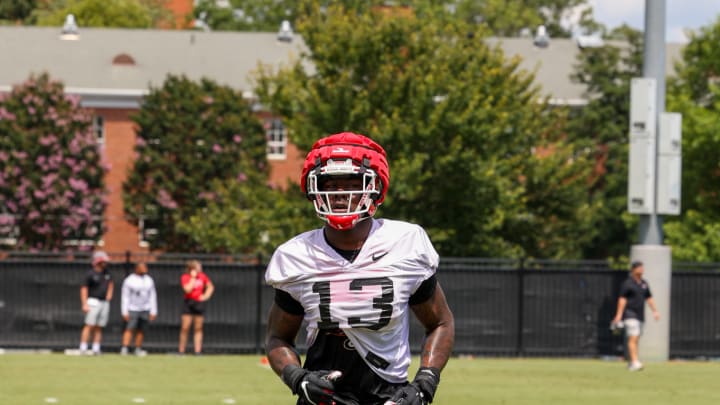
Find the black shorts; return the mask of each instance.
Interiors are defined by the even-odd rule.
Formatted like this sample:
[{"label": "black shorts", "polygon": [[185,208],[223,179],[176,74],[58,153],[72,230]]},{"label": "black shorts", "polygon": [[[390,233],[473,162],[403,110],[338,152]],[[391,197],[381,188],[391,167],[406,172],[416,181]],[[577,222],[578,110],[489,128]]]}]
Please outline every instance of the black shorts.
[{"label": "black shorts", "polygon": [[200,315],[204,315],[205,309],[205,303],[203,302],[190,299],[185,299],[184,301],[183,314]]},{"label": "black shorts", "polygon": [[[386,381],[372,371],[350,343],[344,333],[336,331],[320,331],[315,341],[306,354],[304,368],[311,370],[340,370],[344,374],[335,384],[337,392],[341,397],[348,399],[347,403],[367,405],[383,405],[399,388],[407,383],[396,384]],[[297,401],[297,405],[306,405],[301,398]]]},{"label": "black shorts", "polygon": [[142,331],[145,329],[145,325],[149,322],[149,311],[129,311],[129,319],[125,329]]}]

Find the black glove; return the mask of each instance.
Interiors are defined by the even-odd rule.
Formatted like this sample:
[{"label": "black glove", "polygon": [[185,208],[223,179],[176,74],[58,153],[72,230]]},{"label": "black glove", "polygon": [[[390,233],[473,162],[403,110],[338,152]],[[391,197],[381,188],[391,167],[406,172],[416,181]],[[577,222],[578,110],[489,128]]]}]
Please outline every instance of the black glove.
[{"label": "black glove", "polygon": [[299,396],[309,403],[316,405],[328,404],[329,405],[334,403],[333,398],[335,388],[333,382],[340,377],[341,373],[337,371],[322,370],[316,371],[309,371],[295,365],[287,365],[282,372],[282,380],[289,386],[293,393]]},{"label": "black glove", "polygon": [[398,389],[389,402],[401,405],[425,405],[432,402],[438,385],[440,380],[440,372],[437,368],[421,367],[418,372],[413,382]]}]

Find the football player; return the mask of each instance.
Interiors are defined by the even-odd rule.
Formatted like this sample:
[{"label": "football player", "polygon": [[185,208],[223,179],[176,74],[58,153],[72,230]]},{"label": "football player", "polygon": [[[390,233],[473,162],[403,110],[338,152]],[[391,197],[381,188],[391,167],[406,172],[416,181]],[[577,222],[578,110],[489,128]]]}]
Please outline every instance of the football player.
[{"label": "football player", "polygon": [[[442,371],[451,354],[454,341],[454,319],[435,274],[439,258],[426,233],[420,226],[402,221],[372,218],[389,188],[390,173],[384,149],[366,136],[347,132],[329,136],[316,142],[307,156],[302,170],[301,187],[325,225],[321,228],[300,234],[278,247],[268,265],[265,278],[275,291],[275,298],[269,314],[266,351],[271,367],[298,397],[297,404],[358,404],[367,405],[393,403],[406,405],[427,404],[433,401]],[[419,367],[412,381],[407,382],[412,353],[409,346],[409,319],[411,311],[426,330]],[[307,326],[307,352],[302,366],[294,342],[304,320]]]}]

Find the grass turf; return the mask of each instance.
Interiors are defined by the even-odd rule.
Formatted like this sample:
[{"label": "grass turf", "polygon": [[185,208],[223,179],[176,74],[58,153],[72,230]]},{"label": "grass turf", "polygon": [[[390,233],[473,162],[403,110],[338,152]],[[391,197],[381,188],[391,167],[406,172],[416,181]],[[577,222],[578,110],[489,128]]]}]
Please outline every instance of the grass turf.
[{"label": "grass turf", "polygon": [[[243,355],[230,356],[212,355],[183,357],[161,354],[152,354],[143,358],[108,354],[98,357],[67,356],[60,354],[5,354],[0,357],[0,405],[48,404],[170,404],[295,404],[289,391],[266,365],[261,364],[261,356]],[[461,405],[490,404],[530,405],[553,404],[590,405],[594,404],[633,405],[644,403],[655,405],[674,404],[707,405],[720,403],[720,390],[714,388],[720,378],[720,362],[667,362],[646,364],[645,371],[629,373],[622,362],[585,359],[539,359],[453,358],[446,368],[434,405]]]}]

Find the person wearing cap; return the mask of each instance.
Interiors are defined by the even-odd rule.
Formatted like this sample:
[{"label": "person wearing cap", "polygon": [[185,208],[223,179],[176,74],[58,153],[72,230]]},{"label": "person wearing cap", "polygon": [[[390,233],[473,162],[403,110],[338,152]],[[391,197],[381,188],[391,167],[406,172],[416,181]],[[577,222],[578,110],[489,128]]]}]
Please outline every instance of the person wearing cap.
[{"label": "person wearing cap", "polygon": [[[80,291],[82,310],[85,315],[84,326],[81,333],[80,344],[80,350],[81,354],[99,355],[101,352],[102,330],[107,324],[109,316],[109,310],[110,304],[113,294],[114,284],[111,275],[107,269],[107,265],[110,261],[109,255],[102,251],[95,251],[92,257],[92,269],[87,271],[82,285]],[[88,350],[88,345],[91,335],[93,336],[91,351]]]}]

